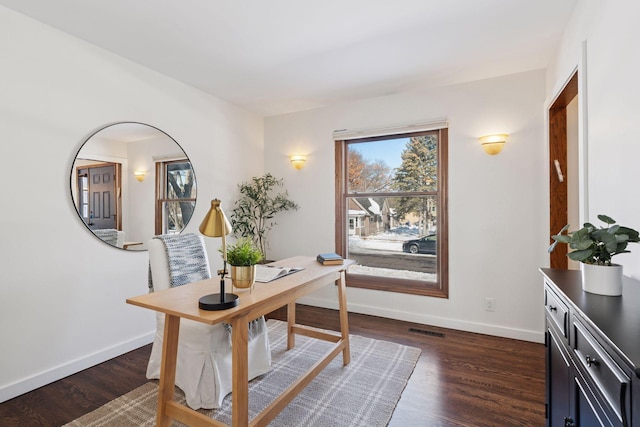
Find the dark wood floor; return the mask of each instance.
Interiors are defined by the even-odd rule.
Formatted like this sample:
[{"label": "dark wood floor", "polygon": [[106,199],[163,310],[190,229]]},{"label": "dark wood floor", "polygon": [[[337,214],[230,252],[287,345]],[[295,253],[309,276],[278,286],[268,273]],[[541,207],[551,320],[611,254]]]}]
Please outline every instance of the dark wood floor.
[{"label": "dark wood floor", "polygon": [[[504,426],[544,426],[544,345],[464,332],[357,314],[349,314],[350,332],[354,334],[396,342],[420,348],[422,354],[390,422],[389,427]],[[60,426],[147,382],[145,372],[150,350],[149,345],[8,401],[0,405],[0,426]],[[338,329],[339,319],[336,311],[298,305],[297,322],[330,329]],[[268,316],[285,320],[285,310],[279,310]],[[410,331],[411,327],[420,331]]]}]

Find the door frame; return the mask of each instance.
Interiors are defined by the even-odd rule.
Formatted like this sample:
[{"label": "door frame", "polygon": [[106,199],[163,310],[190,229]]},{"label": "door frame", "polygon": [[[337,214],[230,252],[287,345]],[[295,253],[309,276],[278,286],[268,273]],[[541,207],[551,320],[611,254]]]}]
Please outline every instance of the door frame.
[{"label": "door frame", "polygon": [[[581,42],[578,65],[573,69],[565,83],[556,91],[556,95],[548,105],[549,157],[548,161],[549,177],[549,236],[557,234],[559,230],[567,224],[567,190],[566,179],[563,186],[559,181],[554,160],[559,159],[561,171],[567,172],[567,158],[566,107],[578,94],[578,146],[577,173],[578,185],[578,212],[580,224],[589,220],[588,163],[588,122],[587,79],[587,40]],[[568,261],[565,252],[557,250],[550,254],[550,268],[556,268],[567,269]],[[549,238],[550,244],[553,239]]]},{"label": "door frame", "polygon": [[[568,223],[568,196],[567,183],[568,179],[567,174],[567,106],[578,94],[578,73],[576,70],[548,110],[549,146],[549,191],[550,199],[549,236],[556,234]],[[550,253],[550,268],[568,269],[568,260],[564,251],[557,250]]]}]

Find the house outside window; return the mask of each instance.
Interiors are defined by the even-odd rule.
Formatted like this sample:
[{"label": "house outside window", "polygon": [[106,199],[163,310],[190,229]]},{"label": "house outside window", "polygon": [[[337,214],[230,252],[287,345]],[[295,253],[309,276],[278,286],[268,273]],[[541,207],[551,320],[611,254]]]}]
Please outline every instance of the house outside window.
[{"label": "house outside window", "polygon": [[336,140],[336,249],[341,255],[357,261],[357,265],[351,267],[347,274],[347,286],[448,298],[447,155],[447,128],[434,130],[378,137]]}]

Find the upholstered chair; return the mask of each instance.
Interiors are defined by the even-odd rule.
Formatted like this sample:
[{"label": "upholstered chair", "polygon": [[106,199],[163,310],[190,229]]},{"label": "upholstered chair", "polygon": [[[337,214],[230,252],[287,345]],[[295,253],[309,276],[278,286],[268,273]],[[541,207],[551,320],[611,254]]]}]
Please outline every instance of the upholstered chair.
[{"label": "upholstered chair", "polygon": [[[208,409],[220,407],[224,397],[232,391],[232,368],[231,325],[209,325],[187,319],[181,319],[180,325],[175,384],[185,393],[187,405],[194,409],[204,408]],[[210,278],[210,268],[202,236],[193,234],[182,234],[166,236],[156,236],[148,242],[150,266],[150,291],[158,292],[171,287]],[[250,380],[271,370],[271,355],[264,316],[250,323],[248,348],[249,352],[248,376]],[[158,379],[160,374],[165,314],[156,313],[156,331],[146,375],[150,379]]]}]

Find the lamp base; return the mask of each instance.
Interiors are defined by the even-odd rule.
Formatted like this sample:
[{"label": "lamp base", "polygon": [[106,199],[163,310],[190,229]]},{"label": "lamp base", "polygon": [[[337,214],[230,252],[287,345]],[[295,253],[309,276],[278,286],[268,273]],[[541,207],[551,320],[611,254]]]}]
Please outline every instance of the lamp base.
[{"label": "lamp base", "polygon": [[223,295],[219,294],[211,294],[203,296],[199,300],[199,308],[203,310],[211,311],[224,310],[234,307],[238,305],[238,295],[234,294],[225,293],[223,298],[220,297]]}]

